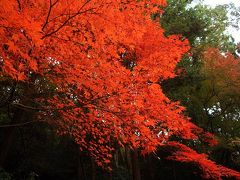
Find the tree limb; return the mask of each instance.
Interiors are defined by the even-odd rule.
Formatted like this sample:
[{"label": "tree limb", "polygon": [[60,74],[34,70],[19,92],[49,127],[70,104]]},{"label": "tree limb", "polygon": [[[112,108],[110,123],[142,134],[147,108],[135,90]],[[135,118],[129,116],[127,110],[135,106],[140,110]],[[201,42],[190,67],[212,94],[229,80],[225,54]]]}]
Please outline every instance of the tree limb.
[{"label": "tree limb", "polygon": [[48,13],[46,19],[46,20],[42,28],[42,32],[47,25],[49,21],[49,19],[51,12],[52,8],[57,4],[58,0],[57,0],[53,3],[52,4],[52,0],[50,0],[50,4]]},{"label": "tree limb", "polygon": [[35,122],[39,122],[43,121],[46,122],[43,120],[32,120],[34,121],[23,122],[25,123],[20,123],[12,124],[0,125],[0,128],[16,127],[27,125]]},{"label": "tree limb", "polygon": [[84,11],[81,10],[92,0],[89,0],[85,2],[76,13],[72,15],[67,19],[57,28],[51,32],[44,35],[41,39],[43,39],[56,33],[60,30],[72,19],[79,15],[92,10],[96,8],[91,8]]}]

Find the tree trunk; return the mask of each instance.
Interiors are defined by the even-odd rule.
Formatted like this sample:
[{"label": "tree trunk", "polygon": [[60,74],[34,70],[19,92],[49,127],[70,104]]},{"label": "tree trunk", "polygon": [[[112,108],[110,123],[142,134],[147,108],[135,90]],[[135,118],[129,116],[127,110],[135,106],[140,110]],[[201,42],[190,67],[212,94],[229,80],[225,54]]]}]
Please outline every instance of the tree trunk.
[{"label": "tree trunk", "polygon": [[96,167],[95,162],[93,158],[91,158],[92,171],[92,175],[91,180],[96,180]]},{"label": "tree trunk", "polygon": [[154,179],[154,175],[153,168],[154,170],[153,163],[153,159],[151,158],[153,158],[151,154],[150,154],[146,157],[147,159],[147,166],[148,170],[149,180],[156,180]]},{"label": "tree trunk", "polygon": [[[14,134],[16,127],[12,126],[13,127],[6,127],[4,130],[4,136],[2,144],[1,142],[0,153],[0,167],[3,167],[6,160],[11,146],[13,141],[14,135]],[[18,122],[21,122],[21,120],[23,116],[23,112],[19,109],[15,109],[14,112],[13,118],[11,122],[11,124],[14,124]]]},{"label": "tree trunk", "polygon": [[126,163],[129,175],[129,177],[133,178],[133,166],[131,158],[131,152],[128,147],[125,147],[125,153],[126,159]]},{"label": "tree trunk", "polygon": [[[80,152],[79,152],[78,153],[78,170],[77,168],[78,174],[78,180],[87,180],[87,178],[85,172],[83,163],[82,158],[82,156]],[[79,150],[78,148],[78,152]]]},{"label": "tree trunk", "polygon": [[141,180],[139,165],[138,152],[139,151],[135,150],[132,152],[132,161],[133,169],[132,167],[133,173],[132,171],[133,176],[133,180]]}]

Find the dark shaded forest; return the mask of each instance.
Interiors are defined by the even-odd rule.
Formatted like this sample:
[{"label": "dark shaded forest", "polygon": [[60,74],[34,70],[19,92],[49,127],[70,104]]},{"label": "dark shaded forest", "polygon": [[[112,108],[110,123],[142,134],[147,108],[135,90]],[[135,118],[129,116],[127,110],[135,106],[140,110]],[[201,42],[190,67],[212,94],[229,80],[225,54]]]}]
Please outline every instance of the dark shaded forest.
[{"label": "dark shaded forest", "polygon": [[[119,7],[110,1],[79,1],[71,7],[66,3],[56,0],[43,4],[41,0],[29,1],[4,1],[0,2],[0,33],[1,37],[0,66],[0,179],[11,180],[154,180],[238,179],[240,170],[240,63],[239,59],[240,47],[231,35],[225,33],[228,27],[239,28],[240,9],[231,4],[218,6],[211,8],[200,3],[193,7],[190,0],[168,0],[167,5],[153,1],[143,5],[139,3],[146,1],[122,1]],[[24,25],[15,23],[21,18],[31,16]],[[16,10],[16,14],[7,15],[7,8]],[[107,19],[102,18],[89,20],[93,14],[97,18],[98,13]],[[38,6],[46,11],[34,15]],[[153,22],[163,29],[157,31],[151,22]],[[92,57],[97,62],[94,66],[89,64]],[[146,26],[143,35],[136,32],[141,32],[141,26]],[[36,30],[29,28],[36,20]],[[141,7],[138,11],[132,10],[132,6]],[[110,29],[100,29],[101,23]],[[84,59],[79,65],[76,57]],[[113,19],[115,19],[114,28],[110,28]],[[111,13],[106,12],[110,7],[114,7]],[[230,12],[235,21],[228,18]],[[163,118],[166,112],[166,121],[157,119]],[[143,20],[148,15],[150,22]],[[42,29],[39,36],[37,28]],[[160,48],[162,53],[157,54]],[[121,19],[123,13],[126,17]],[[48,59],[47,64],[43,59]]]}]

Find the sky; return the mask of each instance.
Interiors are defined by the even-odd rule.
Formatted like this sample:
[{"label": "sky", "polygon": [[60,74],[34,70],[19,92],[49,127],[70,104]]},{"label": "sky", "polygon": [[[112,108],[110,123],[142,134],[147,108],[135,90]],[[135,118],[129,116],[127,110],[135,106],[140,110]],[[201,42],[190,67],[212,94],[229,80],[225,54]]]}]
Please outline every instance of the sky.
[{"label": "sky", "polygon": [[204,0],[204,3],[207,4],[214,6],[214,5],[219,4],[223,4],[234,3],[236,5],[240,6],[240,1],[238,0]]},{"label": "sky", "polygon": [[[222,4],[220,5],[225,4],[234,3],[236,7],[240,7],[240,0],[204,0],[203,3],[210,6],[215,7],[217,5]],[[234,37],[235,41],[236,42],[240,42],[240,30],[237,30],[233,28],[230,28],[226,31]]]}]

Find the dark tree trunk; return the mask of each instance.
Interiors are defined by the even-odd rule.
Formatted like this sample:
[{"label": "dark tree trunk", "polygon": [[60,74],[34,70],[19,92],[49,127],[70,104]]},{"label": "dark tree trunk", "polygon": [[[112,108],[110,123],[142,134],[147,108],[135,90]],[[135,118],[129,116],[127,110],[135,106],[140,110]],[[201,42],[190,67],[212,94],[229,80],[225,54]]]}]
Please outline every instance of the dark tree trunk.
[{"label": "dark tree trunk", "polygon": [[132,167],[133,173],[132,171],[133,176],[133,180],[141,180],[140,171],[139,160],[138,151],[136,150],[135,149],[132,153],[132,161],[133,169]]},{"label": "dark tree trunk", "polygon": [[79,149],[76,149],[79,151],[78,156],[78,170],[77,168],[78,174],[78,180],[87,180],[87,178],[85,173],[84,166],[82,158],[82,156]]},{"label": "dark tree trunk", "polygon": [[147,166],[148,170],[149,180],[156,180],[154,179],[154,175],[153,168],[154,170],[153,163],[153,159],[151,158],[153,158],[151,154],[146,157],[147,159]]},{"label": "dark tree trunk", "polygon": [[95,162],[93,158],[91,158],[92,172],[91,180],[96,180],[96,166]]},{"label": "dark tree trunk", "polygon": [[[2,144],[1,142],[0,151],[0,167],[4,167],[4,165],[6,161],[8,154],[12,144],[16,127],[12,126],[13,127],[7,127],[3,129],[4,132],[3,137],[4,135]],[[14,112],[13,117],[11,123],[11,124],[15,124],[16,123],[21,122],[21,120],[23,116],[23,112],[19,109],[15,109]]]},{"label": "dark tree trunk", "polygon": [[129,174],[130,177],[133,178],[133,166],[131,158],[131,152],[128,147],[125,147],[125,153],[126,159],[126,163]]}]

